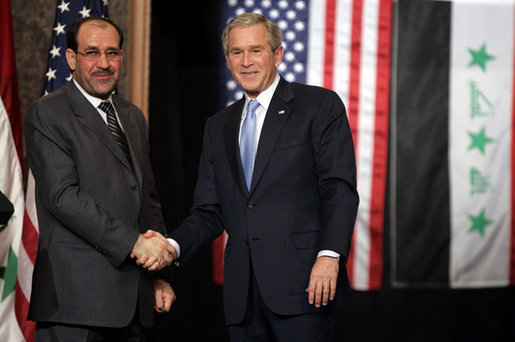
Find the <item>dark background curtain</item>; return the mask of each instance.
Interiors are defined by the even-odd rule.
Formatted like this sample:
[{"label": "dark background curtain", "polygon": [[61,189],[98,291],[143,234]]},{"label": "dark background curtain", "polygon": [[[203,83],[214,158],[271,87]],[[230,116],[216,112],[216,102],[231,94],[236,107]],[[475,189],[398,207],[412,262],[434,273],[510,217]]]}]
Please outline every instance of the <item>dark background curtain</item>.
[{"label": "dark background curtain", "polygon": [[[223,24],[221,20],[221,3],[217,1],[152,1],[152,14],[150,94],[150,125],[151,153],[157,185],[168,230],[172,231],[188,213],[191,206],[201,148],[205,120],[223,107],[221,103],[220,75],[223,58],[220,37]],[[385,217],[385,266],[382,290],[374,292],[354,291],[352,305],[336,313],[335,341],[515,341],[515,292],[514,288],[471,290],[450,290],[392,289],[390,285],[389,240],[388,217]],[[228,341],[223,315],[222,288],[212,283],[211,247],[207,246],[190,262],[175,269],[174,289],[178,298],[170,313],[158,315],[158,323],[154,333],[154,341]],[[404,70],[400,77],[409,77],[410,70]]]}]

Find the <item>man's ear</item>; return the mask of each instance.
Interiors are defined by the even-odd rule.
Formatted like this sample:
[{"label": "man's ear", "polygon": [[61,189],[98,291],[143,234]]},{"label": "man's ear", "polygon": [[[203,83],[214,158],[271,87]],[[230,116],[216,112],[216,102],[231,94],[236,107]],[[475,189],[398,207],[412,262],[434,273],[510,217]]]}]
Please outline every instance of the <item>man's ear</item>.
[{"label": "man's ear", "polygon": [[66,51],[66,58],[69,66],[72,72],[75,70],[76,64],[76,60],[77,56],[76,52],[69,48]]},{"label": "man's ear", "polygon": [[284,49],[282,45],[280,45],[276,50],[274,53],[275,67],[278,68],[282,61],[284,53]]}]

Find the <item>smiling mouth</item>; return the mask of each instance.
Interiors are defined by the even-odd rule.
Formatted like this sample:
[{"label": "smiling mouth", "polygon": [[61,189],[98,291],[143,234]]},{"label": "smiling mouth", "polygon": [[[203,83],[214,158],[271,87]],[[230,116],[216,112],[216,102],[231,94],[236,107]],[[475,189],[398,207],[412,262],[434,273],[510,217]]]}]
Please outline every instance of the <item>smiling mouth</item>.
[{"label": "smiling mouth", "polygon": [[258,74],[258,72],[257,71],[254,71],[250,72],[241,72],[241,75],[246,76],[253,76]]}]

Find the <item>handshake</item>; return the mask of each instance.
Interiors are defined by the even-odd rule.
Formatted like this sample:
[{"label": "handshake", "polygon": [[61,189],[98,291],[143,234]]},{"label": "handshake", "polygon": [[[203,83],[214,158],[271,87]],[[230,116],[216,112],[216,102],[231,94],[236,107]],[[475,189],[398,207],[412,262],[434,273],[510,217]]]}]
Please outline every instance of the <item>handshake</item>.
[{"label": "handshake", "polygon": [[170,265],[175,260],[179,258],[176,250],[168,241],[165,237],[158,232],[149,229],[145,234],[139,236],[131,252],[131,258],[137,258],[136,263],[150,271],[160,270],[165,267]]}]

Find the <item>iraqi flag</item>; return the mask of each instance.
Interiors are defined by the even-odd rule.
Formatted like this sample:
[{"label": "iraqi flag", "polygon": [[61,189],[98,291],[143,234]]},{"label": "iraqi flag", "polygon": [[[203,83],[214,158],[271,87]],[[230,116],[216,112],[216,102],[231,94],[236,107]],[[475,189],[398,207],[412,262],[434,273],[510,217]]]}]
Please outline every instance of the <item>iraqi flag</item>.
[{"label": "iraqi flag", "polygon": [[[347,265],[352,287],[361,290],[380,289],[383,267],[383,231],[388,139],[390,68],[392,17],[392,0],[349,0],[269,1],[227,0],[223,9],[222,27],[233,17],[244,12],[261,13],[278,25],[283,33],[284,58],[277,71],[288,81],[312,84],[334,90],[342,99],[346,106],[355,146],[358,172],[358,190],[360,197],[360,205],[349,260]],[[223,62],[222,87],[225,91],[223,105],[227,105],[243,97],[243,92],[234,81]],[[223,236],[214,243],[213,260],[215,282],[222,283],[223,246],[227,237]]]},{"label": "iraqi flag", "polygon": [[399,1],[397,13],[398,23],[394,38],[391,148],[391,238],[392,282],[395,287],[419,286],[465,288],[510,286],[515,284],[514,212],[513,208],[515,164],[514,155],[514,51],[515,5],[513,0],[464,1]]}]

